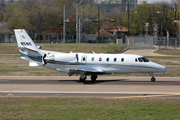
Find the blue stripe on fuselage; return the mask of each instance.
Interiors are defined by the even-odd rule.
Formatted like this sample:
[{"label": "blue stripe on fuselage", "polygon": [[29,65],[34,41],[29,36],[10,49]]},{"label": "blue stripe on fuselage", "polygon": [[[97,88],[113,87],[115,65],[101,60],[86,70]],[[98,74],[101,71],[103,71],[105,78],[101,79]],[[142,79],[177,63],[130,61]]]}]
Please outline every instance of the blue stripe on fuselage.
[{"label": "blue stripe on fuselage", "polygon": [[41,58],[38,58],[24,54],[25,53],[20,52],[21,57],[27,57],[34,61],[42,62],[40,61],[42,61]]}]

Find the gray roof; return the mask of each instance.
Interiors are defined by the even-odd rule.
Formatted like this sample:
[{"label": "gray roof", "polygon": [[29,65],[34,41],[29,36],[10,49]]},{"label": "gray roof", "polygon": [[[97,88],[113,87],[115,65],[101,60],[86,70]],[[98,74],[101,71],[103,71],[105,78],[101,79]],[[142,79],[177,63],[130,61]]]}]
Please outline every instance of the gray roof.
[{"label": "gray roof", "polygon": [[4,23],[0,23],[0,33],[12,33],[10,29],[7,28],[8,23],[6,22]]}]

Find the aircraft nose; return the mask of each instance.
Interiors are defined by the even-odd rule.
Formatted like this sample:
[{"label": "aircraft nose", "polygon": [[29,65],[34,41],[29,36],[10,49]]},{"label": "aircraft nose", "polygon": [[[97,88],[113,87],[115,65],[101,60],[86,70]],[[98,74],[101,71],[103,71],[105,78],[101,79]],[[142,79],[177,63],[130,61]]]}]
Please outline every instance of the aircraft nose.
[{"label": "aircraft nose", "polygon": [[160,65],[158,66],[160,71],[162,72],[166,72],[167,70],[168,69],[164,66]]},{"label": "aircraft nose", "polygon": [[163,68],[161,68],[163,72],[166,72],[167,70],[168,69],[164,66],[161,67]]}]

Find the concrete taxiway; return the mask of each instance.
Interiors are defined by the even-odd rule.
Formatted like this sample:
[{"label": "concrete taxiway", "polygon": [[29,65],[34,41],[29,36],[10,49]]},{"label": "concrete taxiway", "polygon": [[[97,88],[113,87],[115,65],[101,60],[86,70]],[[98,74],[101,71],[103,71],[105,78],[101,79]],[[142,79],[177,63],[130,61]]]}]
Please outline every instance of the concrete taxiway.
[{"label": "concrete taxiway", "polygon": [[92,82],[89,77],[86,82],[79,82],[79,76],[74,76],[70,77],[66,76],[0,76],[0,97],[31,97],[33,96],[38,97],[42,96],[49,97],[47,96],[54,97],[92,97],[115,98],[142,98],[146,97],[161,98],[175,98],[179,99],[180,97],[180,77],[156,77],[156,82],[152,82],[150,81],[150,77],[126,77],[116,76],[118,77],[110,76],[99,76],[96,82]]}]

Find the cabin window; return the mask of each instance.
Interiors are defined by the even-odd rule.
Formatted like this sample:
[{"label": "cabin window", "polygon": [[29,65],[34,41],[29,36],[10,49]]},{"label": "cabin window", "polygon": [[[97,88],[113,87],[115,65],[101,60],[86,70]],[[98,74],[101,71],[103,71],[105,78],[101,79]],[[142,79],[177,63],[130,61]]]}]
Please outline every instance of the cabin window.
[{"label": "cabin window", "polygon": [[85,61],[85,57],[83,57],[83,61]]},{"label": "cabin window", "polygon": [[102,61],[102,58],[100,56],[99,61]]},{"label": "cabin window", "polygon": [[138,62],[137,58],[135,58],[135,62]]},{"label": "cabin window", "polygon": [[117,58],[114,58],[114,62],[118,61],[117,60]]},{"label": "cabin window", "polygon": [[124,62],[124,58],[121,58],[121,62]]},{"label": "cabin window", "polygon": [[92,61],[94,61],[94,57],[92,57]]},{"label": "cabin window", "polygon": [[108,63],[109,59],[109,58],[107,58],[106,60]]},{"label": "cabin window", "polygon": [[143,62],[144,61],[140,58],[138,58],[139,62]]}]

